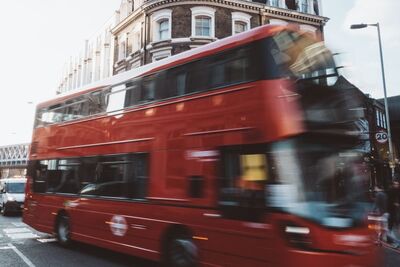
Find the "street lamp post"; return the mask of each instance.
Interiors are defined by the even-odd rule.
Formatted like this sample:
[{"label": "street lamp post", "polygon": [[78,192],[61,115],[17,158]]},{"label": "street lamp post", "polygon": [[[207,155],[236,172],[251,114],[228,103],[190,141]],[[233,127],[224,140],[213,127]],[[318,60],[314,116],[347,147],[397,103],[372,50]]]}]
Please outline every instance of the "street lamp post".
[{"label": "street lamp post", "polygon": [[354,24],[349,27],[352,29],[361,29],[370,26],[378,27],[377,28],[379,43],[380,57],[381,65],[381,69],[383,84],[384,94],[384,98],[385,112],[387,125],[388,135],[389,148],[390,166],[392,174],[392,180],[394,176],[394,162],[395,164],[393,149],[392,144],[392,140],[390,122],[388,104],[387,97],[386,82],[385,78],[384,61],[383,56],[382,43],[380,29],[379,23],[375,23],[377,24]]}]

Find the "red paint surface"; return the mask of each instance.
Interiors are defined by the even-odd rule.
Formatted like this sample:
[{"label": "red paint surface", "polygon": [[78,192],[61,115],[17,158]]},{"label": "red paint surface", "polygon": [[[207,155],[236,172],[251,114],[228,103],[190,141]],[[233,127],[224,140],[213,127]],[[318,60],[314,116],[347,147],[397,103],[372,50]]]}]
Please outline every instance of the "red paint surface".
[{"label": "red paint surface", "polygon": [[[121,252],[156,260],[160,259],[161,241],[167,229],[174,224],[184,225],[190,229],[195,236],[206,237],[208,240],[196,240],[203,266],[227,266],[232,267],[255,266],[374,266],[378,258],[376,250],[371,241],[364,247],[339,245],[334,243],[335,235],[356,234],[366,236],[372,235],[365,228],[336,231],[325,228],[291,215],[266,212],[263,222],[255,223],[204,216],[204,214],[218,214],[217,199],[219,167],[218,154],[206,162],[186,155],[191,151],[217,151],[221,146],[245,144],[268,143],[286,138],[303,132],[302,114],[297,102],[286,94],[291,91],[292,84],[286,80],[256,82],[198,94],[131,109],[110,116],[104,115],[85,120],[34,129],[33,141],[38,143],[37,153],[29,155],[32,160],[137,152],[146,152],[150,153],[149,190],[149,201],[145,203],[54,195],[36,194],[29,191],[31,187],[28,182],[24,216],[24,222],[41,231],[50,233],[54,231],[55,219],[60,210],[65,210],[70,215],[72,238]],[[193,58],[205,56],[219,49],[231,47],[270,35],[278,29],[261,27],[254,31],[250,31],[236,40],[234,37],[205,47],[198,53],[181,58],[169,64],[178,64]],[[281,227],[288,221],[310,228],[313,246],[321,251],[313,252],[296,250],[289,247]],[[201,175],[205,177],[205,197],[200,199],[187,198],[188,176],[192,175]],[[113,236],[109,223],[114,214],[123,215],[127,221],[128,229],[124,236]],[[351,251],[362,256],[337,253],[333,251]],[[57,102],[51,101],[39,106]]]}]

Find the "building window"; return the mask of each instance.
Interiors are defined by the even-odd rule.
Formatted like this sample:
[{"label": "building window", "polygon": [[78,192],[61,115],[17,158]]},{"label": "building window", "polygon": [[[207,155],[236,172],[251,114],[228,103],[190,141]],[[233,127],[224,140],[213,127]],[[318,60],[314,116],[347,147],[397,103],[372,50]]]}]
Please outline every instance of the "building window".
[{"label": "building window", "polygon": [[383,128],[386,128],[386,121],[385,114],[383,112],[379,112],[379,118],[380,124],[379,126]]},{"label": "building window", "polygon": [[299,11],[304,13],[308,13],[309,11],[308,5],[309,6],[308,0],[300,0],[298,4]]},{"label": "building window", "polygon": [[379,115],[377,109],[375,113],[376,115],[376,123],[378,127],[379,125]]},{"label": "building window", "polygon": [[169,21],[168,19],[164,19],[158,22],[159,26],[159,40],[164,40],[169,39]]},{"label": "building window", "polygon": [[151,18],[152,24],[153,39],[151,40],[154,42],[166,40],[171,39],[171,22],[172,10],[168,9],[163,9],[152,14]]},{"label": "building window", "polygon": [[210,37],[211,35],[211,18],[206,16],[197,16],[195,19],[195,35],[198,36],[206,36]]},{"label": "building window", "polygon": [[122,60],[126,58],[127,48],[127,35],[125,34],[121,36],[119,40],[118,51],[118,61]]},{"label": "building window", "polygon": [[386,122],[386,118],[385,114],[382,114],[382,116],[383,128],[385,128],[386,130],[387,126]]},{"label": "building window", "polygon": [[279,7],[279,4],[280,0],[269,0],[269,4],[270,6]]},{"label": "building window", "polygon": [[193,7],[195,8],[191,8],[192,14],[192,36],[199,37],[209,37],[213,38],[215,35],[214,30],[215,24],[214,26],[215,16],[215,9],[208,7]]},{"label": "building window", "polygon": [[295,0],[285,0],[286,7],[289,9],[293,10],[297,10],[297,1]]},{"label": "building window", "polygon": [[239,21],[235,21],[234,26],[235,30],[234,28],[234,34],[240,33],[246,31],[247,29],[247,24],[245,22]]},{"label": "building window", "polygon": [[132,49],[132,53],[138,51],[141,47],[141,39],[140,32],[137,32],[133,33]]},{"label": "building window", "polygon": [[232,12],[232,35],[246,31],[250,29],[250,25],[251,15],[245,14],[247,13],[237,12]]},{"label": "building window", "polygon": [[133,28],[131,32],[131,41],[132,51],[130,52],[134,53],[141,49],[142,44],[141,43],[141,25],[142,24],[138,23]]}]

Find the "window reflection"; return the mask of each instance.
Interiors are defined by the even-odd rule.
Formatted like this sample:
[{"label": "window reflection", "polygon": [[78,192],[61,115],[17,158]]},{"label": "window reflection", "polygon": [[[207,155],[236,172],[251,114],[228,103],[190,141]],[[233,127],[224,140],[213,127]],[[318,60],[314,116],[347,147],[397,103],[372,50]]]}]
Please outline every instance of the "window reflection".
[{"label": "window reflection", "polygon": [[87,158],[67,159],[39,161],[31,162],[30,167],[31,174],[34,179],[34,191],[42,193],[56,193],[79,194],[106,197],[113,197],[143,199],[147,196],[147,187],[148,173],[147,175],[148,154],[142,153],[134,154],[92,157]]}]

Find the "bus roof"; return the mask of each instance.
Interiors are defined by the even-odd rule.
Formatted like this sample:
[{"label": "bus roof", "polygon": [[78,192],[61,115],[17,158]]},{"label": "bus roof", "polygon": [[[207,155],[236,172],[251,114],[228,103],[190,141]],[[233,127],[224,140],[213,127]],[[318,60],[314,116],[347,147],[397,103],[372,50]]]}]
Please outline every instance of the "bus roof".
[{"label": "bus roof", "polygon": [[78,95],[125,82],[133,78],[153,73],[159,71],[207,56],[216,52],[238,46],[270,36],[285,29],[289,29],[291,27],[272,25],[264,25],[242,33],[231,36],[178,54],[152,63],[147,64],[142,66],[110,77],[84,86],[80,88],[61,94],[55,98],[38,104],[38,108],[41,108],[53,105],[60,102],[70,99]]}]

